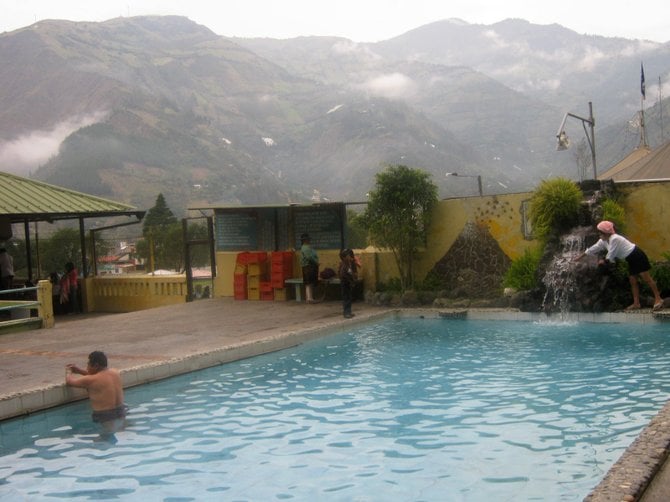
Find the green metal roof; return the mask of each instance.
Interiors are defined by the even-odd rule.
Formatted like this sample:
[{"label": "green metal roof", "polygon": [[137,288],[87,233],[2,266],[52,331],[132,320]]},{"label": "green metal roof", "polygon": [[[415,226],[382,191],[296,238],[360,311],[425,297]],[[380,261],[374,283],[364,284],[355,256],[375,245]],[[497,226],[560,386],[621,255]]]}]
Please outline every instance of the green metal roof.
[{"label": "green metal roof", "polygon": [[9,217],[11,222],[54,220],[75,218],[124,215],[142,217],[144,213],[131,206],[26,178],[0,171],[0,216]]}]

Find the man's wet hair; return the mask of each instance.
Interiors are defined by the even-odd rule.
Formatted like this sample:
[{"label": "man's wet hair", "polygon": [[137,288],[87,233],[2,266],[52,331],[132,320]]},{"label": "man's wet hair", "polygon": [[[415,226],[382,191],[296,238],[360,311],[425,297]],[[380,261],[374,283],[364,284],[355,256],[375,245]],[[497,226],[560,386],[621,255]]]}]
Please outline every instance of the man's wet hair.
[{"label": "man's wet hair", "polygon": [[103,351],[95,351],[90,353],[88,357],[88,361],[89,365],[101,368],[106,368],[108,364],[107,358]]}]

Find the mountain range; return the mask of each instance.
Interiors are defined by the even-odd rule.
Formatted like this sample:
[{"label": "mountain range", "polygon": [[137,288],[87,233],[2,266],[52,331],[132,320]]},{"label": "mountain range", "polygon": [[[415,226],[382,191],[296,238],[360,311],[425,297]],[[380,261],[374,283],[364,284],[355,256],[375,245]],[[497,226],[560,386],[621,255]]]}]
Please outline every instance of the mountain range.
[{"label": "mountain range", "polygon": [[[198,205],[279,204],[321,200],[364,201],[366,192],[374,188],[375,174],[387,164],[403,164],[429,171],[442,197],[476,194],[476,182],[444,175],[481,176],[485,194],[530,190],[541,180],[552,176],[589,177],[590,166],[584,167],[585,145],[568,152],[556,152],[556,130],[567,112],[588,119],[588,103],[593,102],[598,170],[603,171],[636,147],[640,140],[638,113],[644,104],[648,142],[655,147],[667,139],[662,118],[668,115],[668,102],[659,86],[670,72],[670,43],[581,35],[558,25],[537,25],[514,18],[490,25],[469,24],[454,18],[426,25],[385,41],[363,44],[336,37],[303,37],[283,40],[222,37],[182,16],[116,18],[102,23],[45,21],[0,36],[0,169],[146,208],[162,193],[176,213]],[[584,141],[583,121],[569,116],[565,128],[575,144]],[[646,101],[641,102],[641,63],[646,75]]]}]

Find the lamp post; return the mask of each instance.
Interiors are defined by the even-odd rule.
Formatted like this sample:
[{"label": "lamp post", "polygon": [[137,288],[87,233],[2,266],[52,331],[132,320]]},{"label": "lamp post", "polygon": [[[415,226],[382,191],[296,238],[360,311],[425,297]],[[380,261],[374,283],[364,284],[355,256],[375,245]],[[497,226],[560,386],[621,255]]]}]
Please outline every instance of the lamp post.
[{"label": "lamp post", "polygon": [[[564,129],[568,117],[572,117],[581,120],[584,130],[591,152],[592,161],[593,179],[597,179],[596,157],[595,144],[595,120],[593,114],[592,102],[589,102],[589,118],[585,118],[571,113],[570,112],[566,113],[556,135],[558,143],[557,144],[557,150],[561,151],[569,149],[570,141]],[[586,127],[587,123],[590,127],[590,136],[587,131]]]},{"label": "lamp post", "polygon": [[448,172],[444,174],[446,175],[444,176],[466,177],[471,178],[475,178],[477,179],[478,189],[479,196],[482,197],[483,195],[483,191],[481,175],[467,175],[459,174],[455,172]]}]

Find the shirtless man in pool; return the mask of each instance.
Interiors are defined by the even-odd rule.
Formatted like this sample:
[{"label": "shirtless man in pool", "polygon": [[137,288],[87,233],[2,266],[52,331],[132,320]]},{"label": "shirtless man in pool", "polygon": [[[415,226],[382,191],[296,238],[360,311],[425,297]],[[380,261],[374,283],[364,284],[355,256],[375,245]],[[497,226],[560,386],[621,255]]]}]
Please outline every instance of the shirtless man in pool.
[{"label": "shirtless man in pool", "polygon": [[71,363],[66,366],[66,383],[70,386],[87,389],[92,409],[92,420],[103,425],[106,430],[110,432],[118,430],[122,427],[125,419],[127,408],[124,402],[124,395],[122,383],[119,371],[113,368],[107,368],[107,356],[102,351],[95,351],[89,354],[87,368],[84,370]]}]

